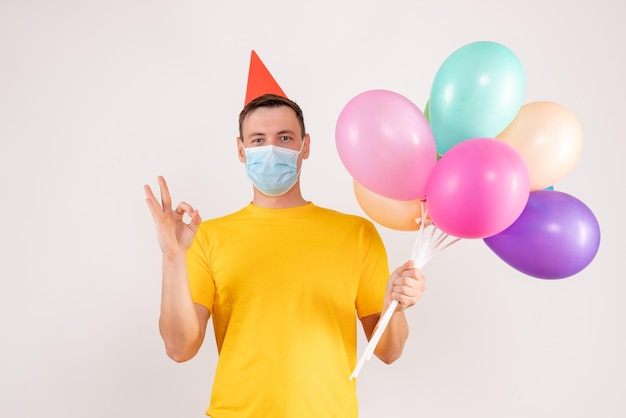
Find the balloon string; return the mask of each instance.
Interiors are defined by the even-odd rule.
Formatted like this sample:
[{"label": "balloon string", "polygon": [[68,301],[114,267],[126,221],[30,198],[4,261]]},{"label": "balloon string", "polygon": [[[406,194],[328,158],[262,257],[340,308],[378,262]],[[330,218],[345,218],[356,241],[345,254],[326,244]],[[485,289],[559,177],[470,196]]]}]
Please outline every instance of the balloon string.
[{"label": "balloon string", "polygon": [[[413,260],[416,268],[421,268],[433,258],[453,244],[459,241],[461,238],[453,237],[438,229],[431,223],[426,224],[427,215],[423,201],[421,204],[422,213],[422,217],[415,219],[420,225],[411,255],[411,260]],[[357,377],[366,360],[370,360],[381,337],[397,307],[398,302],[394,299],[384,312],[374,330],[373,334],[353,372],[350,377],[350,379]],[[425,229],[431,227],[430,235],[426,236]],[[449,238],[453,239],[445,243]],[[435,238],[436,233],[438,233],[437,237]]]}]

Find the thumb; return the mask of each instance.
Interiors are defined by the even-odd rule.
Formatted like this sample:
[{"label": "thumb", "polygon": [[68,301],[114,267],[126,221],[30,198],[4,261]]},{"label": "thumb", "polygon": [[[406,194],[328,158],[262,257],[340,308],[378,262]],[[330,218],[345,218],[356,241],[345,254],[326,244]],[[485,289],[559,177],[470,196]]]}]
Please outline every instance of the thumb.
[{"label": "thumb", "polygon": [[395,270],[395,274],[396,272],[399,276],[404,270],[410,269],[414,267],[414,262],[413,260],[409,260],[397,268]]}]

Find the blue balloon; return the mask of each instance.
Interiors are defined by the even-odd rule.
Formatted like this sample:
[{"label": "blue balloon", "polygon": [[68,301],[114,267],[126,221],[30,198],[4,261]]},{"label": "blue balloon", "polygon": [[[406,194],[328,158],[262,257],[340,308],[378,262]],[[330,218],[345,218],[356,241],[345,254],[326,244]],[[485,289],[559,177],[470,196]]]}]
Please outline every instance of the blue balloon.
[{"label": "blue balloon", "polygon": [[444,61],[436,74],[431,90],[429,101],[429,117],[439,154],[443,154],[455,145],[467,139],[478,137],[495,137],[505,129],[513,120],[522,106],[525,92],[525,77],[521,63],[512,51],[499,43],[487,41],[480,41],[465,45],[454,52]]},{"label": "blue balloon", "polygon": [[594,259],[600,245],[600,230],[598,222],[591,210],[582,202],[575,197],[559,191],[540,190],[531,192],[526,206],[522,213],[512,225],[501,233],[484,239],[488,247],[505,262],[517,270],[528,275],[542,279],[562,279],[573,275],[581,271]]}]

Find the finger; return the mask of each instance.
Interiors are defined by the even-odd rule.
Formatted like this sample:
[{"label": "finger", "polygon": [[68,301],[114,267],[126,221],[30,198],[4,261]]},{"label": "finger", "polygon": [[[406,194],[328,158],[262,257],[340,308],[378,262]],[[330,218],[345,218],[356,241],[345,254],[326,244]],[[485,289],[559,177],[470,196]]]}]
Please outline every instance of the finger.
[{"label": "finger", "polygon": [[404,286],[394,286],[392,290],[392,293],[396,295],[400,295],[409,297],[413,297],[418,295],[421,293],[420,289],[421,285],[420,287]]},{"label": "finger", "polygon": [[419,299],[423,296],[424,291],[416,289],[405,288],[407,289],[394,289],[391,296],[395,300],[404,307],[412,306],[412,305],[416,304]]},{"label": "finger", "polygon": [[415,275],[410,275],[397,277],[393,282],[393,289],[400,288],[408,288],[420,290],[420,289],[425,288],[425,280],[423,275],[419,274]]},{"label": "finger", "polygon": [[146,196],[146,202],[153,218],[157,219],[155,218],[162,212],[162,208],[158,201],[154,195],[151,189],[148,185],[145,185],[144,188]]},{"label": "finger", "polygon": [[186,213],[187,214],[191,217],[193,214],[194,210],[192,206],[185,202],[180,202],[178,206],[176,207],[175,212],[181,216],[182,216]]},{"label": "finger", "polygon": [[414,267],[414,261],[412,260],[408,260],[401,266],[399,267],[403,270],[413,269]]},{"label": "finger", "polygon": [[155,198],[154,193],[153,193],[151,188],[149,185],[145,184],[144,187],[144,191],[147,198],[151,198],[149,197]]},{"label": "finger", "polygon": [[198,228],[202,221],[202,220],[199,214],[199,211],[196,209],[197,210],[193,210],[193,212],[191,216],[191,221],[189,225],[193,231],[197,231]]},{"label": "finger", "polygon": [[411,305],[414,304],[409,297],[406,296],[401,294],[393,293],[392,295],[392,299],[396,301],[398,303],[397,308],[398,311],[401,311],[405,309]]},{"label": "finger", "polygon": [[410,268],[401,272],[400,277],[406,277],[414,279],[420,281],[425,281],[425,277],[421,271],[419,269],[415,268]]},{"label": "finger", "polygon": [[393,281],[394,289],[396,286],[401,287],[405,287],[419,290],[425,288],[425,277],[420,269],[414,268],[408,268],[410,269],[403,270],[400,275],[396,277]]},{"label": "finger", "polygon": [[171,210],[172,205],[170,193],[166,182],[164,178],[165,177],[159,176],[158,181],[160,189],[163,211],[167,210]]},{"label": "finger", "polygon": [[413,268],[413,262],[412,260],[408,260],[403,264],[395,269],[392,274],[393,276],[398,277],[402,276],[402,275],[405,270]]},{"label": "finger", "polygon": [[157,204],[153,202],[150,198],[145,198],[146,202],[151,215],[156,222],[158,218],[160,213],[162,213],[160,205]]}]

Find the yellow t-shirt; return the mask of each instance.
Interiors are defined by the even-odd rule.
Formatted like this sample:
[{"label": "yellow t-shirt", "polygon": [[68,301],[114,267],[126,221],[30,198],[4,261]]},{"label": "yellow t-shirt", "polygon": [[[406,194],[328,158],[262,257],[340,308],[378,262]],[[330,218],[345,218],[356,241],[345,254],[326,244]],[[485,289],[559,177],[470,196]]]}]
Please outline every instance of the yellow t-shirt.
[{"label": "yellow t-shirt", "polygon": [[219,357],[208,414],[213,418],[248,417],[262,418],[354,417],[358,415],[355,381],[348,379],[356,364],[356,318],[381,312],[389,273],[387,256],[381,239],[373,224],[365,219],[308,204],[288,209],[270,209],[250,205],[239,211],[224,217],[203,222],[187,255],[189,279],[193,301],[211,310]]}]

